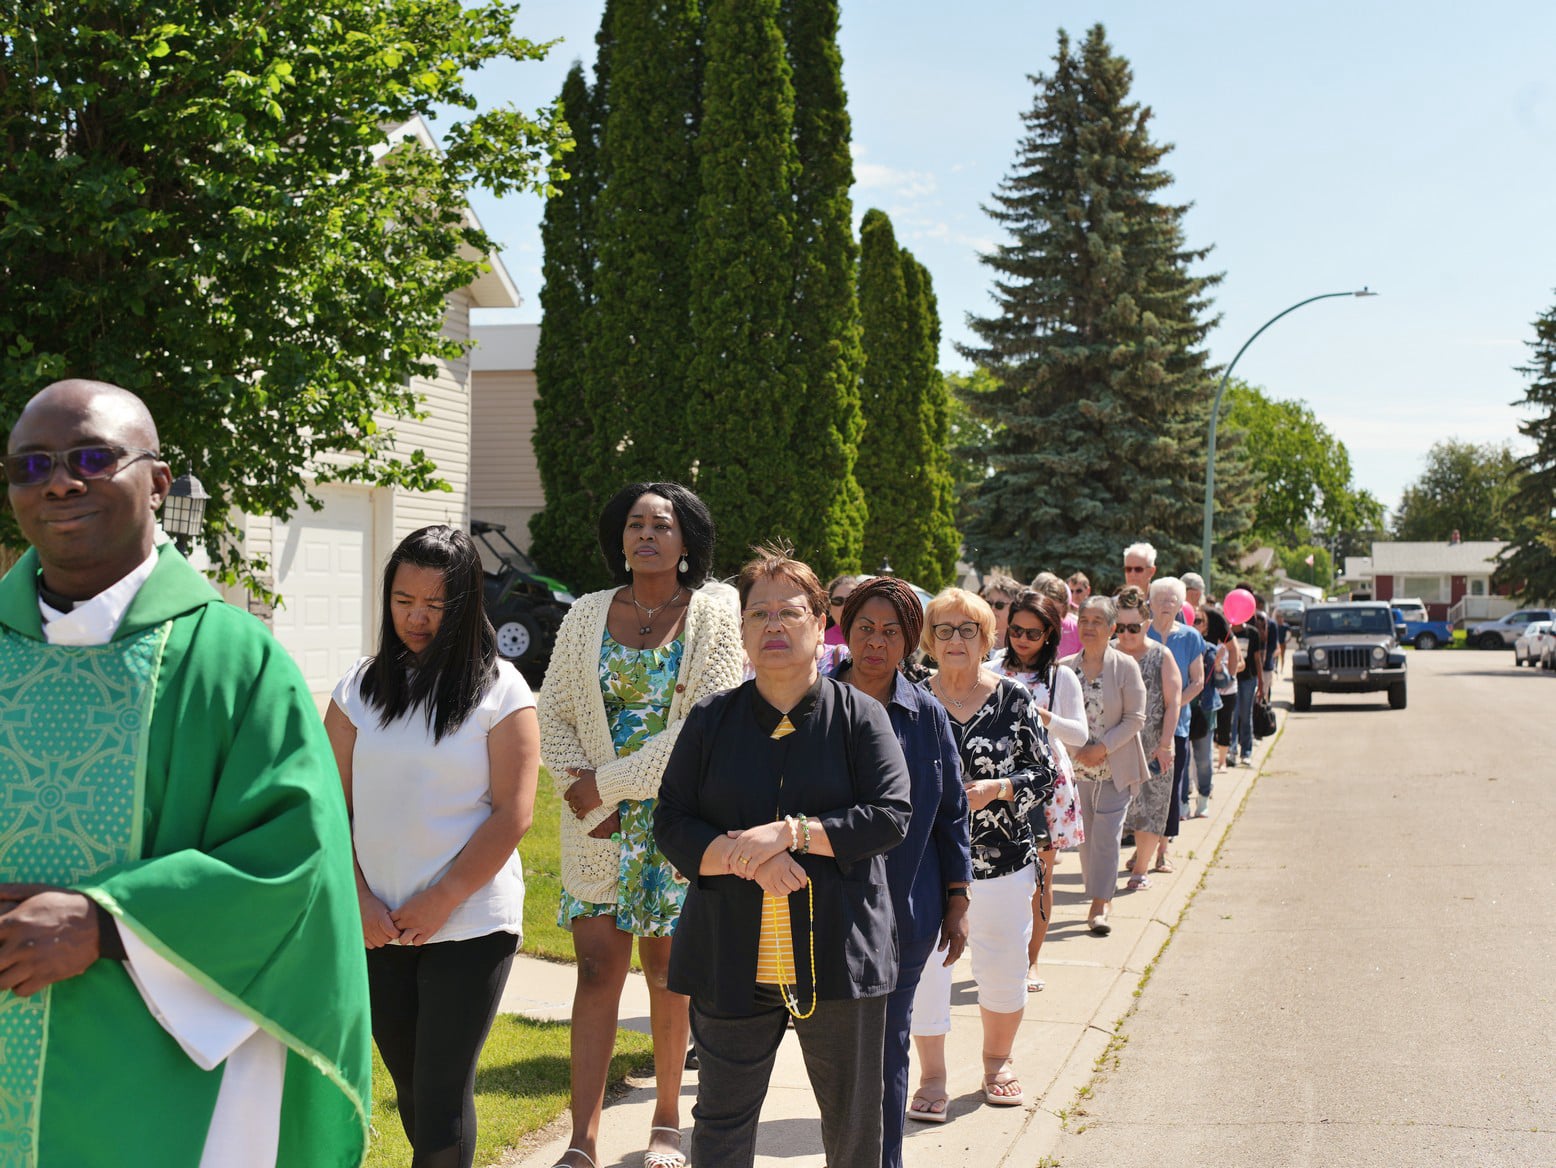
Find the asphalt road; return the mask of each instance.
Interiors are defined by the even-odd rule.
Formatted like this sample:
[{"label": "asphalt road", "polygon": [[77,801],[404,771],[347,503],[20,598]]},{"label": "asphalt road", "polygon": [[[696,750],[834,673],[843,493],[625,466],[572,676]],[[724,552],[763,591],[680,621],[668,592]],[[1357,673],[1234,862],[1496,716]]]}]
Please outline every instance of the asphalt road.
[{"label": "asphalt road", "polygon": [[1052,1156],[1062,1168],[1237,1167],[1556,1166],[1556,680],[1556,674],[1513,668],[1510,652],[1443,651],[1410,654],[1409,709],[1390,712],[1382,694],[1342,698],[1316,694],[1312,713],[1291,714],[1247,803],[1141,996],[1115,1060],[1072,1111]]}]

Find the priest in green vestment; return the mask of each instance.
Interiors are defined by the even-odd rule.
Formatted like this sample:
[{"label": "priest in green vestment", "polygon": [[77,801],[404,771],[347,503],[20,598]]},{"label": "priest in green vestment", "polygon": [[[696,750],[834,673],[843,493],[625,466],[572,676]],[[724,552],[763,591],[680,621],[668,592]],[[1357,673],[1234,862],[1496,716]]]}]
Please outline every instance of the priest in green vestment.
[{"label": "priest in green vestment", "polygon": [[171,483],[150,414],[134,394],[99,382],[67,381],[48,386],[30,401],[10,430],[4,464],[9,501],[31,548],[0,583],[0,1168],[149,1165],[187,1168],[360,1165],[365,1153],[371,1068],[366,978],[346,813],[336,768],[313,701],[295,665],[260,622],[224,601],[169,543],[158,545],[155,515]]}]

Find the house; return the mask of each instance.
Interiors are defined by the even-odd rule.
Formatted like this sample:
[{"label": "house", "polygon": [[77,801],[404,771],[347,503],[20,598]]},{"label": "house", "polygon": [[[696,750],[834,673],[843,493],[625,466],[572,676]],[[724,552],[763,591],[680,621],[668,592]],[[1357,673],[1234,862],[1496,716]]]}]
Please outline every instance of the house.
[{"label": "house", "polygon": [[[1478,598],[1488,602],[1499,593],[1492,583],[1498,557],[1508,545],[1505,541],[1380,541],[1372,543],[1370,557],[1347,557],[1345,576],[1360,591],[1367,591],[1374,599],[1419,598],[1425,605],[1432,619],[1447,620],[1483,614],[1468,611]],[[1459,610],[1450,617],[1450,608]]]},{"label": "house", "polygon": [[[470,362],[468,356],[438,364],[436,376],[411,381],[426,405],[425,419],[376,418],[381,428],[393,431],[399,451],[424,450],[452,491],[421,492],[333,482],[315,488],[324,506],[316,512],[303,505],[288,519],[243,514],[238,520],[246,555],[269,560],[269,573],[263,582],[283,600],[273,612],[258,609],[241,589],[228,589],[228,600],[249,606],[271,622],[276,638],[293,654],[322,709],[339,678],[376,644],[382,567],[397,543],[413,530],[436,522],[468,527],[472,509],[472,395]],[[490,267],[470,285],[449,295],[444,330],[446,336],[462,340],[471,338],[471,308],[516,308],[520,302],[518,291],[499,259],[487,256]],[[430,131],[417,118],[391,133],[391,144],[411,137],[436,150]]]},{"label": "house", "polygon": [[544,497],[532,442],[536,421],[535,359],[541,325],[531,324],[478,325],[471,332],[478,345],[470,354],[471,365],[473,436],[471,452],[470,507],[472,517],[506,525],[508,537],[522,549],[529,549],[529,520],[545,507]]}]

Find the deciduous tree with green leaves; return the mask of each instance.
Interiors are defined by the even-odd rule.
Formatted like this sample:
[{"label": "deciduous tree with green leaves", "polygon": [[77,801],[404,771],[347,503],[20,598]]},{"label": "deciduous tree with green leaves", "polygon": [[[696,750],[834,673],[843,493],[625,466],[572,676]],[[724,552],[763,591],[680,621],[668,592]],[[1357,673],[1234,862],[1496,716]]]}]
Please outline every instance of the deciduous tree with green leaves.
[{"label": "deciduous tree with green leaves", "polygon": [[1512,538],[1516,513],[1511,503],[1520,486],[1518,460],[1509,443],[1479,443],[1447,438],[1430,447],[1422,474],[1404,489],[1392,523],[1394,538],[1405,541],[1448,541],[1456,530],[1462,540],[1504,540]]},{"label": "deciduous tree with green leaves", "polygon": [[1533,449],[1517,461],[1517,485],[1506,505],[1512,520],[1511,545],[1505,552],[1497,570],[1497,582],[1507,582],[1528,602],[1556,599],[1556,309],[1551,309],[1535,321],[1535,339],[1530,343],[1531,360],[1518,370],[1530,379],[1528,387],[1518,404],[1532,412],[1519,426],[1520,432],[1533,443]]},{"label": "deciduous tree with green leaves", "polygon": [[25,3],[0,13],[0,138],[8,154],[0,178],[0,412],[13,419],[26,398],[50,380],[74,375],[112,380],[142,395],[158,420],[165,454],[177,469],[195,470],[211,494],[204,540],[232,578],[254,576],[236,557],[234,509],[286,517],[319,481],[347,480],[424,489],[436,485],[435,469],[420,452],[399,450],[374,415],[411,416],[421,408],[408,379],[463,351],[443,335],[447,295],[472,282],[494,245],[466,216],[469,190],[480,185],[500,193],[544,185],[557,134],[552,118],[499,107],[444,126],[440,151],[392,137],[391,128],[450,109],[474,111],[467,76],[488,60],[540,58],[544,49],[514,34],[518,6],[498,1],[467,9],[456,0],[242,0],[216,8],[189,0],[148,0],[134,5]]},{"label": "deciduous tree with green leaves", "polygon": [[680,429],[695,442],[696,489],[709,506],[719,529],[717,559],[723,571],[743,561],[752,545],[773,538],[799,539],[801,522],[783,485],[788,481],[797,396],[792,372],[789,315],[793,285],[796,157],[793,89],[776,0],[726,0],[709,8],[704,37],[703,111],[698,141],[700,191],[690,260],[692,356],[686,372],[687,403]]},{"label": "deciduous tree with green leaves", "polygon": [[[1052,70],[1039,78],[1013,169],[995,195],[989,213],[1010,238],[983,259],[994,272],[995,314],[970,321],[980,343],[963,348],[964,355],[993,374],[997,387],[966,400],[995,426],[994,473],[978,488],[967,521],[967,544],[974,563],[1008,565],[1023,575],[1044,568],[1114,579],[1121,547],[1139,538],[1151,541],[1167,571],[1197,565],[1211,381],[1204,341],[1211,322],[1209,293],[1220,277],[1196,272],[1209,250],[1188,247],[1182,226],[1187,207],[1164,201],[1172,176],[1160,165],[1170,147],[1154,142],[1149,131],[1151,110],[1132,98],[1129,62],[1112,51],[1099,24],[1076,49],[1062,31]],[[1237,545],[1250,519],[1250,483],[1237,442],[1218,447],[1216,531],[1223,559]]]}]

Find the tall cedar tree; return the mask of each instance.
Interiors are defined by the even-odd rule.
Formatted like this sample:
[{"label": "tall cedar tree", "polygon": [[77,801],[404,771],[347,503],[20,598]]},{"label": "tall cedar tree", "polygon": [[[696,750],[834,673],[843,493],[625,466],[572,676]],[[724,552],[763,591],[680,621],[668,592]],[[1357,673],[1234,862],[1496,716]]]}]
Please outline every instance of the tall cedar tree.
[{"label": "tall cedar tree", "polygon": [[796,517],[795,542],[798,553],[824,576],[860,569],[866,516],[863,495],[853,471],[863,426],[859,397],[859,374],[863,363],[855,273],[857,254],[852,227],[850,126],[837,43],[838,5],[835,0],[782,0],[781,17],[795,91],[794,138],[798,167],[794,203],[794,291],[788,310],[792,387],[796,408],[790,433],[791,514]]},{"label": "tall cedar tree", "polygon": [[1520,432],[1534,443],[1534,449],[1519,461],[1520,486],[1508,505],[1515,522],[1513,543],[1504,553],[1497,572],[1498,582],[1506,581],[1527,601],[1541,601],[1556,598],[1556,307],[1535,321],[1536,339],[1531,343],[1532,361],[1518,369],[1532,380],[1519,404],[1534,410],[1533,416],[1519,425]]},{"label": "tall cedar tree", "polygon": [[699,168],[695,151],[701,70],[698,0],[615,0],[606,11],[610,64],[599,160],[602,181],[596,217],[595,309],[590,322],[588,409],[595,435],[595,456],[603,473],[597,488],[605,499],[628,480],[686,480],[691,454],[689,436],[678,423],[685,407],[688,368],[694,348],[688,309],[692,297],[691,254]]},{"label": "tall cedar tree", "polygon": [[[13,418],[30,395],[54,379],[83,375],[113,381],[141,394],[158,420],[163,452],[177,469],[193,469],[210,493],[203,540],[229,578],[263,588],[260,566],[242,561],[235,520],[239,511],[286,517],[328,479],[427,489],[440,485],[424,452],[395,449],[392,421],[423,409],[410,379],[463,356],[464,346],[444,335],[449,296],[470,285],[494,243],[465,216],[472,187],[503,193],[546,186],[545,161],[557,143],[550,119],[502,107],[440,123],[442,151],[422,149],[413,137],[391,147],[390,131],[413,119],[476,109],[468,78],[487,60],[536,60],[545,51],[516,35],[517,6],[500,0],[469,10],[454,0],[276,0],[263,6],[159,0],[134,4],[10,5],[0,11],[0,248],[0,416]],[[0,543],[18,538],[12,519],[0,515]]]},{"label": "tall cedar tree", "polygon": [[779,0],[726,0],[710,7],[705,27],[704,106],[698,141],[700,193],[691,266],[691,314],[695,350],[688,371],[684,432],[696,436],[696,488],[713,513],[719,528],[717,559],[721,572],[742,561],[753,544],[776,537],[796,541],[818,517],[811,508],[796,516],[789,504],[796,406],[788,320],[793,279],[795,147],[793,138],[794,94],[779,19]]},{"label": "tall cedar tree", "polygon": [[569,176],[546,204],[542,225],[544,283],[539,295],[544,321],[536,354],[536,420],[533,445],[546,507],[530,520],[533,556],[579,590],[602,586],[607,580],[594,537],[597,517],[610,492],[612,476],[600,463],[588,399],[591,316],[594,306],[594,214],[599,193],[598,150],[600,129],[596,96],[604,93],[599,81],[592,94],[581,65],[575,63],[562,88],[559,105],[577,145],[566,161]]},{"label": "tall cedar tree", "polygon": [[862,220],[859,289],[865,359],[861,393],[865,423],[857,470],[869,513],[863,566],[872,572],[887,560],[896,574],[935,590],[951,577],[958,545],[951,519],[953,499],[948,449],[949,415],[944,384],[936,364],[939,330],[928,274],[911,254],[897,245],[891,223],[884,212],[871,208]]},{"label": "tall cedar tree", "polygon": [[[1076,53],[1062,30],[1052,73],[1033,78],[1036,94],[1015,164],[987,212],[1014,237],[982,260],[995,271],[996,315],[969,321],[982,343],[961,351],[994,375],[998,386],[967,401],[996,426],[995,472],[977,492],[967,521],[969,553],[981,566],[1005,565],[1025,577],[1042,568],[1065,572],[1081,569],[1103,582],[1118,580],[1121,548],[1139,538],[1155,543],[1164,572],[1197,565],[1209,402],[1213,394],[1203,343],[1209,327],[1207,291],[1221,278],[1189,273],[1209,252],[1187,248],[1181,223],[1187,207],[1159,201],[1172,176],[1159,166],[1168,149],[1149,137],[1150,109],[1129,100],[1131,73],[1127,61],[1112,52],[1099,24]],[[1218,453],[1218,534],[1224,552],[1249,521],[1250,482],[1233,435]]]}]

